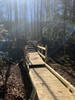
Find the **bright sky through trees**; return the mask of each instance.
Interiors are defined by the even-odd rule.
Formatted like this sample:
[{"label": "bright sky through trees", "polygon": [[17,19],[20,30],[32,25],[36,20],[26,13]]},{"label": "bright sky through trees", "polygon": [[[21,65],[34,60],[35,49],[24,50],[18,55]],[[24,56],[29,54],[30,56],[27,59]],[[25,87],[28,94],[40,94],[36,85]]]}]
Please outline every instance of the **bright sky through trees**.
[{"label": "bright sky through trees", "polygon": [[[7,29],[8,29],[10,37],[11,36],[13,35],[17,37],[17,35],[28,37],[32,37],[36,39],[40,38],[40,35],[42,38],[44,34],[46,39],[47,37],[49,40],[53,38],[53,40],[56,36],[57,37],[59,36],[54,34],[56,34],[56,32],[53,32],[54,29],[56,29],[55,31],[59,30],[54,27],[58,27],[58,23],[59,24],[64,24],[64,26],[62,25],[62,29],[64,32],[65,33],[66,26],[65,25],[71,25],[70,27],[74,25],[75,21],[75,3],[74,5],[75,0],[0,0],[0,22],[5,24]],[[48,29],[46,28],[45,28],[46,30],[44,30],[45,33],[42,32],[44,26],[47,26],[47,23],[50,23],[52,27],[53,28],[48,27],[50,28],[48,32],[45,32]],[[61,30],[58,32],[57,33],[58,33],[61,34]],[[54,22],[54,26],[53,24]],[[48,36],[49,34],[49,38]]]}]

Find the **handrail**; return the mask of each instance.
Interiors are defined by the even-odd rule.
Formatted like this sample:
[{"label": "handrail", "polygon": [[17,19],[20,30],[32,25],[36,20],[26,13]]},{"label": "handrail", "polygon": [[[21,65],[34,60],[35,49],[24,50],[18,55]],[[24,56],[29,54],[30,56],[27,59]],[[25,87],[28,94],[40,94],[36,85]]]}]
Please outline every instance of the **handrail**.
[{"label": "handrail", "polygon": [[75,87],[73,86],[66,80],[53,69],[47,64],[45,62],[45,65],[49,71],[50,71],[63,83],[73,94],[75,98]]},{"label": "handrail", "polygon": [[44,59],[45,59],[45,56],[41,53],[38,51],[39,55]]},{"label": "handrail", "polygon": [[46,50],[46,48],[41,46],[36,46],[39,48],[43,50]]}]

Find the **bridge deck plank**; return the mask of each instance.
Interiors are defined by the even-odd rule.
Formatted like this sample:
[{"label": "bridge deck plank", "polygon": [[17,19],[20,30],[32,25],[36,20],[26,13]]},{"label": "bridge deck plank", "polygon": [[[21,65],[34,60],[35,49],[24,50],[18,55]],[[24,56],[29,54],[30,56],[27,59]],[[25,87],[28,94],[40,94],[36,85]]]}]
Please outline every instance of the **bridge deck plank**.
[{"label": "bridge deck plank", "polygon": [[34,66],[37,65],[44,65],[44,62],[38,53],[39,52],[31,52],[27,54],[27,56],[29,60],[29,64],[34,65]]},{"label": "bridge deck plank", "polygon": [[36,89],[38,96],[39,100],[75,100],[75,99],[72,94],[68,89],[69,88],[67,88],[53,75],[49,70],[44,67],[45,68],[36,68],[30,69],[30,72],[29,73],[32,81]]}]

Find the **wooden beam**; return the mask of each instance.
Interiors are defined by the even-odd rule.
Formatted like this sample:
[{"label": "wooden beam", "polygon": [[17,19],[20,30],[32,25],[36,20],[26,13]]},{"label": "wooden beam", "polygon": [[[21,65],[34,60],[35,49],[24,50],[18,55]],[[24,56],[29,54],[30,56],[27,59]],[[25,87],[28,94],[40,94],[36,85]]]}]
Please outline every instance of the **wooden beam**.
[{"label": "wooden beam", "polygon": [[[36,95],[37,93],[35,87],[33,87],[33,89],[29,100],[35,100]],[[33,83],[32,82],[32,84],[33,84]]]},{"label": "wooden beam", "polygon": [[37,92],[33,82],[31,78],[31,75],[30,78],[32,85],[32,90],[29,100],[35,100],[36,96],[37,96]]},{"label": "wooden beam", "polygon": [[38,51],[39,55],[43,58],[45,59],[45,56],[41,53]]},{"label": "wooden beam", "polygon": [[46,48],[45,53],[45,62],[47,62],[47,45],[44,47]]},{"label": "wooden beam", "polygon": [[75,87],[73,86],[66,80],[53,69],[47,64],[45,62],[45,65],[49,71],[51,71],[63,84],[71,91],[75,98]]},{"label": "wooden beam", "polygon": [[36,46],[41,49],[46,50],[46,48],[41,46]]}]

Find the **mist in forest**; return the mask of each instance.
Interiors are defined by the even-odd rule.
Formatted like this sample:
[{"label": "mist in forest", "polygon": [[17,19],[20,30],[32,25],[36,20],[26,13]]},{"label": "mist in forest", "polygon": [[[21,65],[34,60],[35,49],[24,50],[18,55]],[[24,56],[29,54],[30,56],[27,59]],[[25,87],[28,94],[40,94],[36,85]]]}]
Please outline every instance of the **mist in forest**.
[{"label": "mist in forest", "polygon": [[[55,41],[59,39],[62,40],[64,39],[69,36],[74,29],[73,27],[75,22],[75,0],[0,0],[0,23],[3,24],[4,24],[4,26],[8,31],[8,37],[10,37],[12,39],[18,38],[18,37],[22,36],[28,39],[42,39],[44,37],[48,39],[46,40],[53,40]],[[67,32],[67,36],[66,34]],[[63,36],[63,39],[62,38]]]},{"label": "mist in forest", "polygon": [[[7,52],[12,45],[12,48],[16,47],[18,48],[22,48],[22,45],[24,45],[25,41],[30,40],[36,40],[42,42],[43,42],[44,46],[46,44],[50,46],[54,46],[56,48],[58,44],[58,49],[69,40],[71,36],[75,33],[75,0],[0,0],[0,41],[3,41],[3,43],[0,42],[0,48],[3,48],[2,51],[5,50],[6,47]],[[5,46],[4,44],[4,41],[9,41],[7,42],[5,42]],[[10,45],[11,46],[6,45],[9,43]],[[14,43],[16,40],[16,44]],[[13,43],[11,42],[14,41]],[[53,53],[53,50],[52,51]],[[11,55],[11,52],[10,53]]]}]

